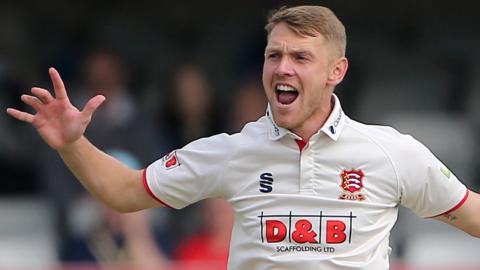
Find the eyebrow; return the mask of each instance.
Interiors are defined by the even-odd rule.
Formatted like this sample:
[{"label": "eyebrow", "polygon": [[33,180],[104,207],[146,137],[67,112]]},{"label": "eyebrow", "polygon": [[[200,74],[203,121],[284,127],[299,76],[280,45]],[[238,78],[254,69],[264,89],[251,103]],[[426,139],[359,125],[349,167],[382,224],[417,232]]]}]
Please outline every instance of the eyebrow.
[{"label": "eyebrow", "polygon": [[299,50],[292,50],[291,53],[297,54],[308,55],[312,55],[311,51],[302,49],[297,49]]},{"label": "eyebrow", "polygon": [[[298,49],[291,49],[286,52],[289,54],[294,54],[309,55],[313,55],[313,54],[310,50],[304,49],[300,49],[300,48]],[[273,46],[271,47],[267,47],[266,46],[265,53],[274,52],[285,52],[278,46]]]}]

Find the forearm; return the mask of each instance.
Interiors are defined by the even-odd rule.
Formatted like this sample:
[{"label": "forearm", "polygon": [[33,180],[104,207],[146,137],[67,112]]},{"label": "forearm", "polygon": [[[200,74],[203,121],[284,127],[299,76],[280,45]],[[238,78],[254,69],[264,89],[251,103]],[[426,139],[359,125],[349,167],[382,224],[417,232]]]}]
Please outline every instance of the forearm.
[{"label": "forearm", "polygon": [[467,199],[463,205],[458,209],[450,213],[433,218],[440,221],[441,221],[456,227],[460,229],[473,236],[480,238],[480,194],[470,191]]},{"label": "forearm", "polygon": [[84,137],[83,137],[70,145],[58,150],[60,156],[75,176],[82,184],[94,197],[113,209],[122,212],[130,212],[155,206],[155,202],[148,196],[143,188],[142,179],[142,171],[132,169],[123,164],[119,161],[103,152],[97,148]]},{"label": "forearm", "polygon": [[464,229],[463,230],[473,236],[480,238],[480,194],[476,193],[477,192],[470,191],[469,197],[467,200],[465,208],[465,213],[461,214],[460,218],[465,221]]}]

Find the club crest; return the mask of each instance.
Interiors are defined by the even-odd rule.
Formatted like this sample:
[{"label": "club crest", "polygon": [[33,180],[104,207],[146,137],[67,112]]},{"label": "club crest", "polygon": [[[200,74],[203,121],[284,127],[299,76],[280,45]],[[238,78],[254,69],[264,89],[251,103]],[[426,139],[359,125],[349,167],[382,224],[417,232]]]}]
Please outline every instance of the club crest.
[{"label": "club crest", "polygon": [[350,169],[352,170],[343,170],[340,175],[341,179],[340,187],[342,188],[343,192],[338,199],[349,200],[355,200],[362,201],[366,199],[364,194],[359,192],[364,188],[364,174],[362,170]]}]

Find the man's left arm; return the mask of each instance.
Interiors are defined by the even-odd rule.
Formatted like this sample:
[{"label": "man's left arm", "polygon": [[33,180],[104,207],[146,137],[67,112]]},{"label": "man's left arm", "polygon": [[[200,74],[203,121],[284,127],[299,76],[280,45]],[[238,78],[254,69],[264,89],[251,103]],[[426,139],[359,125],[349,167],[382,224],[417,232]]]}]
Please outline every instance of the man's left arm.
[{"label": "man's left arm", "polygon": [[446,223],[458,228],[475,237],[480,237],[480,194],[474,192],[470,190],[467,198],[465,202],[457,209],[451,212],[434,217],[433,219]]}]

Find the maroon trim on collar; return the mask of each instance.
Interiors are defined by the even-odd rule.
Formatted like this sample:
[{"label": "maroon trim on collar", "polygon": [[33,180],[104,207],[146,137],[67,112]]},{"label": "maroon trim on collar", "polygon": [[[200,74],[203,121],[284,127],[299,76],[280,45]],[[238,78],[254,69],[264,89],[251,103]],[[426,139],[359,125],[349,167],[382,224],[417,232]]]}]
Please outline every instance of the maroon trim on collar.
[{"label": "maroon trim on collar", "polygon": [[297,143],[300,153],[302,152],[304,148],[307,143],[308,142],[306,142],[303,140],[301,140],[295,139],[296,144]]},{"label": "maroon trim on collar", "polygon": [[163,201],[158,198],[151,190],[148,185],[146,176],[146,172],[147,168],[146,167],[143,171],[143,176],[142,178],[145,189],[150,196],[158,202],[164,206],[173,209],[175,209]]}]

